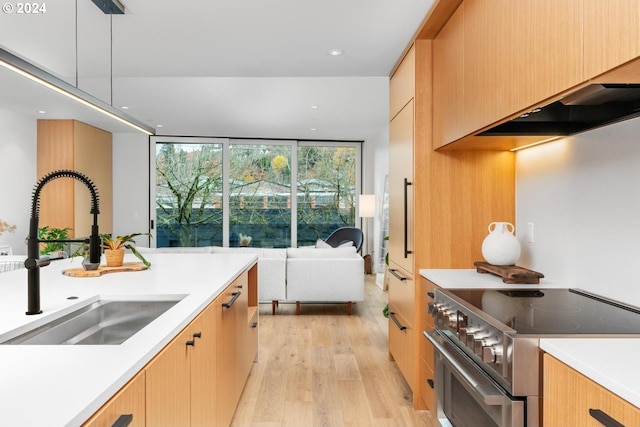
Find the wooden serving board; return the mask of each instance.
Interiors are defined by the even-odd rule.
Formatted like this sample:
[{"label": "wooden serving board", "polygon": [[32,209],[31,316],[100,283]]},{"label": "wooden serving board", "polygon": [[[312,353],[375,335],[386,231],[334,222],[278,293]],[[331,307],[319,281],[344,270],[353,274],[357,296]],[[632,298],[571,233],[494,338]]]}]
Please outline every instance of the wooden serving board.
[{"label": "wooden serving board", "polygon": [[77,268],[62,270],[64,275],[72,277],[98,277],[104,274],[122,272],[131,272],[147,270],[147,267],[141,262],[125,262],[122,266],[116,267],[111,267],[101,264],[97,270],[85,270],[82,268]]},{"label": "wooden serving board", "polygon": [[501,277],[503,282],[507,284],[539,284],[539,279],[545,276],[541,273],[518,266],[498,266],[479,261],[474,263],[478,273],[490,273]]}]

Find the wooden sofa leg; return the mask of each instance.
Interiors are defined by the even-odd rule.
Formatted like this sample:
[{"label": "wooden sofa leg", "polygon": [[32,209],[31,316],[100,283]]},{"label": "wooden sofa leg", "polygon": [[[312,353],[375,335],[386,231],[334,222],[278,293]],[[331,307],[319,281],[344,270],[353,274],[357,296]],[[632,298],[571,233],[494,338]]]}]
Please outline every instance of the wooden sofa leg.
[{"label": "wooden sofa leg", "polygon": [[276,308],[278,305],[278,301],[276,300],[272,300],[272,315],[275,315],[276,309]]},{"label": "wooden sofa leg", "polygon": [[296,301],[296,315],[300,315],[300,301]]},{"label": "wooden sofa leg", "polygon": [[348,315],[351,315],[352,313],[352,302],[350,301],[348,302],[347,303],[347,311]]}]

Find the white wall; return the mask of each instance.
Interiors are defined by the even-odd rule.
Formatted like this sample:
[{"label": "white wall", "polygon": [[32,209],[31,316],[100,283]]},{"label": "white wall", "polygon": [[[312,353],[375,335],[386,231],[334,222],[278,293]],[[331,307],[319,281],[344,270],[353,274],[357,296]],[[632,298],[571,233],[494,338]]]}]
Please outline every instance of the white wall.
[{"label": "white wall", "polygon": [[37,123],[34,118],[0,108],[0,188],[2,193],[0,197],[0,219],[17,226],[16,232],[0,234],[0,244],[11,244],[14,254],[26,254],[25,238],[27,237],[31,206],[31,195],[36,182]]},{"label": "white wall", "polygon": [[[640,132],[640,119],[634,119],[561,140],[517,152],[517,161],[517,234],[524,250],[518,264],[543,273],[550,280],[589,291],[640,307],[640,278],[633,267],[640,265]],[[526,243],[526,223],[534,223],[534,243]]]}]

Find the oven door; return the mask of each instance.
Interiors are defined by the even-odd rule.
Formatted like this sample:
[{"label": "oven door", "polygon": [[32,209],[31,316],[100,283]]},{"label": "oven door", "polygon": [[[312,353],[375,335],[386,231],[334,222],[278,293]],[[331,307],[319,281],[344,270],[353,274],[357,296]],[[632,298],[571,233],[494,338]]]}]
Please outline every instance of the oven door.
[{"label": "oven door", "polygon": [[525,400],[512,397],[491,379],[466,355],[438,331],[424,331],[425,336],[434,346],[436,389],[437,417],[443,427],[525,427]]}]

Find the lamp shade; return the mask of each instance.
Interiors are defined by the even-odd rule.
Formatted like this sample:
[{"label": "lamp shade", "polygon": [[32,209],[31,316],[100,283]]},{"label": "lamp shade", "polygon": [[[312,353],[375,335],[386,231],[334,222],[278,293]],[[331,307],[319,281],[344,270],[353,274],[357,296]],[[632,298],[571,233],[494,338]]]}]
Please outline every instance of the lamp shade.
[{"label": "lamp shade", "polygon": [[375,216],[375,195],[370,195],[360,194],[359,197],[359,217],[366,218],[371,218]]}]

